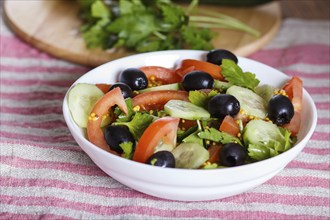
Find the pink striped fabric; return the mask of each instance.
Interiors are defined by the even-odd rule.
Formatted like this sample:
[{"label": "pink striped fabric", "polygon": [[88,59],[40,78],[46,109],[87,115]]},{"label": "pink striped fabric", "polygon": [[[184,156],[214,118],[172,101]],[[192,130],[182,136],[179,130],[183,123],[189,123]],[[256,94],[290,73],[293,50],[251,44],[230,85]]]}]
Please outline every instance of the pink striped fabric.
[{"label": "pink striped fabric", "polygon": [[303,79],[305,88],[312,96],[318,108],[318,124],[314,134],[302,153],[274,178],[250,191],[236,196],[218,200],[203,202],[176,202],[155,198],[135,191],[117,182],[100,170],[76,144],[67,128],[62,115],[62,101],[67,90],[74,81],[88,70],[88,68],[57,59],[30,46],[14,35],[1,20],[0,47],[1,52],[0,99],[0,148],[0,219],[330,219],[330,102],[329,98],[330,88],[330,50],[329,21],[308,21],[288,19],[283,22],[280,32],[266,47],[249,57],[279,69],[289,75],[297,75]]}]

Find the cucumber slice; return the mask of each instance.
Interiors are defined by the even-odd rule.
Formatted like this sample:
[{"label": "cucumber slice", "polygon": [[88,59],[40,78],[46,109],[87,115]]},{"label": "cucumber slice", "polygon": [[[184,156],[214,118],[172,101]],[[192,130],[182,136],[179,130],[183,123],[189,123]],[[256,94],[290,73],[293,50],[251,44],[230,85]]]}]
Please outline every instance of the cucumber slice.
[{"label": "cucumber slice", "polygon": [[216,89],[217,89],[222,92],[225,92],[228,88],[232,86],[232,84],[230,84],[230,83],[217,80],[214,80],[214,84],[213,88]]},{"label": "cucumber slice", "polygon": [[283,144],[285,143],[285,139],[276,125],[271,122],[267,122],[263,120],[251,120],[251,121],[247,123],[246,127],[244,128],[243,137],[244,143],[248,145],[249,144],[259,145],[262,144],[267,143],[270,141],[278,141],[282,143]]},{"label": "cucumber slice", "polygon": [[261,97],[266,101],[267,104],[271,98],[274,94],[275,88],[270,85],[266,84],[264,85],[258,86],[255,90],[256,94],[257,94]]},{"label": "cucumber slice", "polygon": [[[293,142],[290,138],[290,134],[287,130],[277,126],[271,122],[267,122],[259,119],[260,120],[253,120],[249,121],[243,131],[243,138],[245,145],[249,147],[248,151],[252,151],[249,149],[256,148],[249,145],[261,146],[260,150],[254,150],[253,155],[262,154],[262,148],[267,148],[266,152],[269,150],[279,152],[283,152],[287,150],[293,146]],[[272,155],[275,155],[273,151]]]},{"label": "cucumber slice", "polygon": [[241,110],[243,110],[244,111],[246,115],[251,115],[262,119],[266,118],[266,114],[267,110],[266,108],[267,104],[265,100],[261,97],[249,89],[238,86],[231,86],[227,91],[226,93],[234,96],[240,103]]},{"label": "cucumber slice", "polygon": [[103,96],[104,94],[101,90],[94,85],[92,84],[80,83],[71,88],[68,94],[68,106],[72,116],[75,122],[78,126],[82,128],[86,128],[87,127],[88,117],[93,107],[97,100]]},{"label": "cucumber slice", "polygon": [[180,100],[170,100],[165,104],[164,109],[166,113],[173,117],[181,118],[189,120],[197,120],[206,119],[210,118],[210,113],[206,110],[203,108],[195,105],[189,102]]},{"label": "cucumber slice", "polygon": [[209,159],[209,153],[202,145],[195,143],[182,143],[173,150],[172,152],[175,158],[176,168],[180,168],[195,169],[200,167],[203,163]]},{"label": "cucumber slice", "polygon": [[140,93],[143,93],[153,91],[168,90],[180,90],[181,88],[179,83],[172,83],[174,84],[169,84],[165,85],[157,86],[149,88],[148,88],[141,90],[137,91]]}]

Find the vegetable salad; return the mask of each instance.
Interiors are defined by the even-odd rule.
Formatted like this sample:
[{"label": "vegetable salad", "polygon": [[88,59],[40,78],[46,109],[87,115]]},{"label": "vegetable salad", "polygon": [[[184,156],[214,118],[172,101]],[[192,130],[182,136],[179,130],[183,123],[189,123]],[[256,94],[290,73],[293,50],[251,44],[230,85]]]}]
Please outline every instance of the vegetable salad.
[{"label": "vegetable salad", "polygon": [[71,88],[68,94],[68,105],[75,123],[80,127],[86,129],[88,140],[95,145],[113,154],[138,162],[163,167],[195,169],[229,167],[247,164],[273,157],[289,149],[294,145],[300,125],[302,106],[302,81],[297,77],[293,77],[284,85],[279,88],[275,88],[269,85],[259,85],[259,81],[253,73],[244,71],[239,67],[237,57],[229,51],[221,49],[216,49],[208,52],[205,60],[184,59],[176,70],[157,66],[130,67],[119,73],[119,81],[113,84],[96,84],[80,83]]}]

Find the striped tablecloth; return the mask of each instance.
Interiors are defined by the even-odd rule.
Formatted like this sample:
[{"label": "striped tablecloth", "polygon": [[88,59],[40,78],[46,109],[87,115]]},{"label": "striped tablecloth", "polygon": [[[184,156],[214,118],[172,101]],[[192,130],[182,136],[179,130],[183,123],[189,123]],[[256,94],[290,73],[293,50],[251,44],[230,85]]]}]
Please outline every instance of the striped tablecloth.
[{"label": "striped tablecloth", "polygon": [[219,200],[204,202],[178,202],[159,199],[135,191],[117,182],[100,170],[79,147],[72,138],[64,121],[61,108],[64,95],[70,85],[89,69],[81,66],[57,59],[35,49],[19,39],[1,22],[1,85],[0,96],[1,100],[0,161],[0,219],[190,219],[330,219],[330,130],[330,102],[329,98],[330,88],[330,45],[329,22],[325,21],[290,20],[284,20],[278,35],[263,49],[249,57],[281,70],[289,75],[297,75],[303,79],[304,86],[314,99],[318,110],[318,124],[314,134],[302,153],[281,172],[269,181],[243,194]]}]

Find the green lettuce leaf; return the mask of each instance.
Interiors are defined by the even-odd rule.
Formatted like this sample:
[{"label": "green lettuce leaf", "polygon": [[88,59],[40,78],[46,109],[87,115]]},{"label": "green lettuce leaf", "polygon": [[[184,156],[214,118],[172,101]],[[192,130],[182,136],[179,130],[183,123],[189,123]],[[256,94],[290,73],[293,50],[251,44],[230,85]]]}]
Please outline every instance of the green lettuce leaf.
[{"label": "green lettuce leaf", "polygon": [[280,127],[279,128],[279,129],[284,138],[285,141],[283,142],[286,144],[282,145],[282,146],[279,150],[279,151],[284,152],[291,148],[295,143],[296,141],[296,139],[292,139],[291,136],[291,132],[287,129]]},{"label": "green lettuce leaf", "polygon": [[134,144],[131,142],[124,142],[118,145],[122,148],[123,152],[121,156],[127,159],[132,159],[134,151]]},{"label": "green lettuce leaf", "polygon": [[264,160],[268,158],[273,157],[279,154],[273,147],[274,146],[260,145],[249,144],[248,147],[248,155],[253,159],[258,160],[256,161]]},{"label": "green lettuce leaf", "polygon": [[218,94],[219,94],[219,92],[215,90],[213,90],[209,93],[208,94],[202,91],[195,90],[193,91],[189,91],[189,95],[188,98],[190,102],[198,106],[205,108],[207,108],[207,104],[210,99],[214,96]]}]

